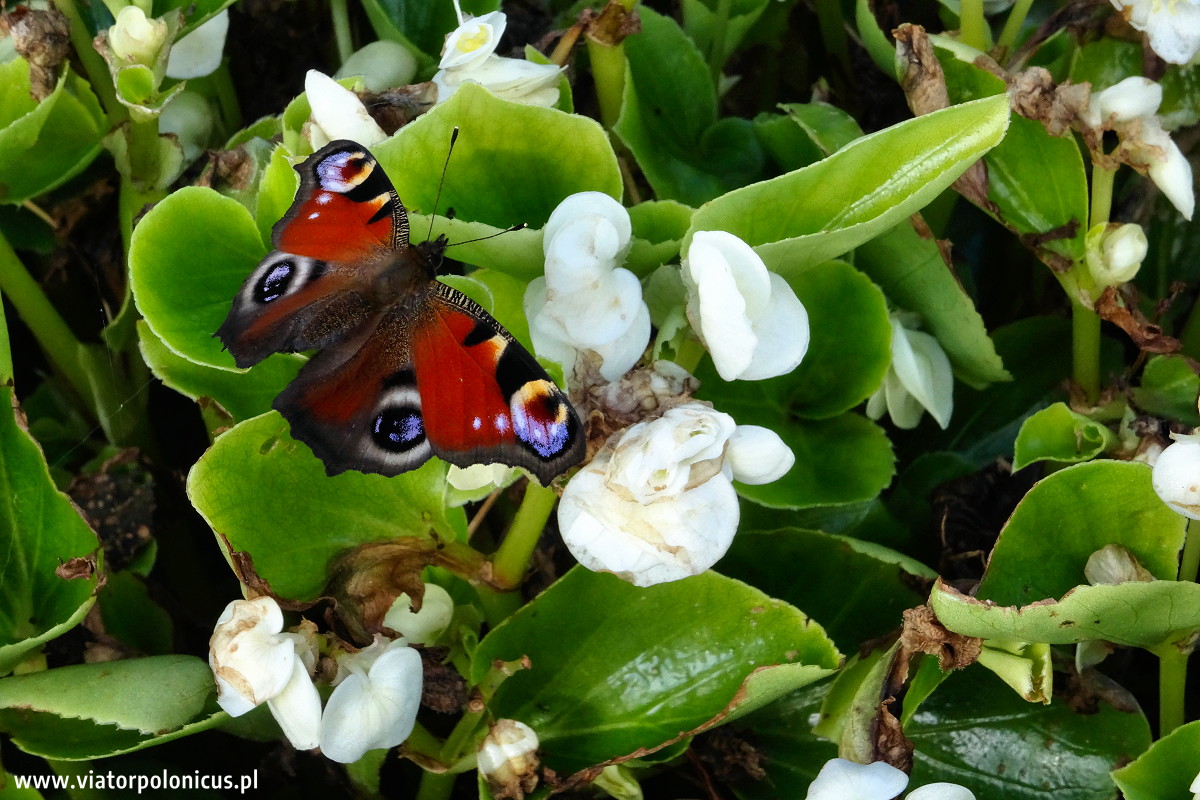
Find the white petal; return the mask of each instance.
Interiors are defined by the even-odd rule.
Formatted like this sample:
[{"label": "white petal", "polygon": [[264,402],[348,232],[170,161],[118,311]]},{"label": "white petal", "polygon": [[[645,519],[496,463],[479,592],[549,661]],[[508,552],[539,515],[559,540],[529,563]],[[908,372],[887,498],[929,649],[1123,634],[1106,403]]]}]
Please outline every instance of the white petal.
[{"label": "white petal", "polygon": [[603,192],[588,191],[573,194],[561,201],[552,213],[543,229],[544,244],[550,242],[562,228],[578,218],[590,215],[598,215],[607,220],[616,231],[620,249],[628,247],[632,235],[630,218],[628,212],[619,202]]},{"label": "white petal", "polygon": [[353,53],[336,72],[335,78],[343,78],[355,75],[362,75],[367,89],[371,91],[379,91],[409,84],[415,75],[417,67],[416,60],[411,51],[399,43],[388,40],[377,40],[366,45]]},{"label": "white petal", "polygon": [[[953,407],[953,373],[948,359],[937,340],[932,335],[906,329],[893,316],[892,368],[904,387],[934,418],[944,430],[948,425]],[[892,408],[890,396],[888,408]]]},{"label": "white petal", "polygon": [[447,36],[439,66],[442,69],[462,68],[480,63],[493,53],[506,28],[506,15],[502,12],[496,11],[477,17],[468,19]]},{"label": "white petal", "polygon": [[885,401],[889,416],[894,424],[901,429],[914,429],[918,424],[925,411],[924,406],[909,392],[892,367],[888,369],[883,386]]},{"label": "white petal", "polygon": [[1143,28],[1147,33],[1152,50],[1167,62],[1181,65],[1190,63],[1200,49],[1200,6],[1189,0],[1169,0],[1161,3],[1146,3],[1150,8]]},{"label": "white petal", "polygon": [[1193,216],[1195,204],[1192,169],[1190,163],[1172,139],[1168,138],[1162,145],[1164,153],[1163,158],[1151,162],[1148,172],[1149,176],[1185,219],[1190,221]]},{"label": "white petal", "polygon": [[732,470],[733,479],[743,483],[756,485],[772,482],[786,474],[795,463],[794,453],[773,430],[754,425],[738,425],[729,440],[725,460]]},{"label": "white petal", "polygon": [[790,286],[780,275],[770,273],[772,291],[770,301],[763,313],[751,323],[757,340],[752,362],[738,377],[743,380],[758,380],[788,374],[799,365],[807,351],[810,341],[810,329],[807,311]]},{"label": "white petal", "polygon": [[737,379],[750,366],[758,341],[747,313],[746,304],[730,267],[713,248],[698,247],[694,241],[683,266],[682,275],[688,290],[687,316],[697,334],[706,346],[721,377],[728,381]]},{"label": "white petal", "polygon": [[755,318],[765,311],[772,289],[768,271],[761,259],[750,246],[738,237],[725,231],[701,231],[694,234],[689,250],[689,259],[700,247],[702,259],[716,258],[728,265],[746,305],[746,314]]},{"label": "white petal", "polygon": [[161,133],[171,133],[176,135],[183,150],[185,160],[190,162],[198,158],[207,146],[213,130],[215,120],[211,104],[201,93],[185,90],[175,96],[165,107],[159,117],[159,129]]},{"label": "white petal", "polygon": [[1131,76],[1093,95],[1091,103],[1093,109],[1103,121],[1123,122],[1153,115],[1162,102],[1163,92],[1161,85],[1144,77]]},{"label": "white petal", "polygon": [[883,762],[876,762],[866,765],[858,764],[844,759],[834,758],[827,762],[809,787],[805,800],[891,800],[901,793],[908,782],[908,776],[902,771]]},{"label": "white petal", "polygon": [[284,690],[292,675],[295,649],[291,641],[279,635],[283,624],[282,613],[277,603],[269,596],[250,601],[237,599],[228,605],[219,618],[210,641],[209,662],[218,683],[218,703],[232,716],[237,716],[274,697]]},{"label": "white petal", "polygon": [[539,740],[534,730],[518,720],[500,719],[492,727],[478,749],[477,764],[479,770],[485,777],[502,776],[507,782],[512,781],[537,765],[535,754],[539,746]]},{"label": "white petal", "polygon": [[228,9],[225,9],[173,44],[169,52],[166,73],[170,78],[181,79],[197,78],[210,74],[218,68],[221,62],[229,23]]},{"label": "white petal", "polygon": [[434,642],[448,627],[453,617],[454,603],[448,592],[438,584],[426,583],[420,612],[412,612],[409,595],[403,592],[393,603],[384,617],[383,624],[401,635],[411,644],[425,644]]},{"label": "white petal", "polygon": [[957,784],[945,782],[939,782],[925,785],[914,790],[907,795],[907,800],[975,800],[975,796],[969,789]]},{"label": "white petal", "polygon": [[602,361],[599,372],[606,381],[616,381],[636,365],[644,353],[650,338],[651,328],[649,311],[644,303],[639,303],[635,318],[623,334],[610,342],[590,348],[600,356]]},{"label": "white petal", "polygon": [[1175,441],[1160,454],[1154,465],[1152,475],[1152,487],[1161,499],[1173,510],[1193,520],[1200,520],[1200,437],[1175,435]]},{"label": "white petal", "polygon": [[299,657],[294,657],[291,678],[282,692],[268,701],[268,706],[281,729],[291,744],[298,750],[309,750],[318,746],[320,724],[322,713],[320,696],[310,677],[307,669]]},{"label": "white petal", "polygon": [[1193,780],[1189,788],[1189,791],[1196,792],[1200,792],[1200,774],[1198,774]]},{"label": "white petal", "polygon": [[368,750],[390,748],[404,742],[413,729],[421,695],[423,682],[421,660],[417,651],[397,642],[374,661],[366,677],[360,674],[351,674],[335,688],[327,703],[321,724],[320,743],[322,753],[332,760],[342,763],[352,763],[362,757]]},{"label": "white petal", "polygon": [[309,70],[306,75],[305,90],[309,101],[313,119],[329,140],[348,139],[368,147],[384,140],[388,137],[371,117],[355,93],[343,87],[331,78],[315,70]]}]

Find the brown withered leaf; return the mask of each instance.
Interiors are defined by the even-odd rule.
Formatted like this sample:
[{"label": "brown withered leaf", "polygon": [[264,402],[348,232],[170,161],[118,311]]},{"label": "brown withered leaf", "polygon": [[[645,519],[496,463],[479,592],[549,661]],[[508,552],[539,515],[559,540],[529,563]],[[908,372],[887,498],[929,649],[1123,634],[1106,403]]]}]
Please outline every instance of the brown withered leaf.
[{"label": "brown withered leaf", "polygon": [[[55,571],[57,577],[64,580],[90,579],[96,572],[97,566],[95,556],[87,556],[83,557],[73,557],[60,564]],[[104,576],[101,576],[103,582]]]},{"label": "brown withered leaf", "polygon": [[626,38],[641,31],[642,24],[635,11],[627,8],[617,0],[610,0],[603,10],[594,17],[584,21],[584,35],[589,39],[602,45],[613,46],[619,44]]},{"label": "brown withered leaf", "polygon": [[1182,346],[1179,340],[1164,334],[1159,326],[1150,322],[1136,306],[1125,304],[1115,287],[1106,287],[1094,306],[1101,318],[1118,325],[1142,351],[1158,354],[1172,353],[1178,351]]},{"label": "brown withered leaf", "polygon": [[950,103],[944,73],[925,30],[922,26],[906,22],[891,32],[897,43],[897,56],[906,66],[900,82],[910,108],[917,117],[948,107]]},{"label": "brown withered leaf", "polygon": [[18,6],[12,11],[0,16],[0,31],[7,32],[12,38],[15,50],[29,63],[31,85],[30,94],[39,102],[49,96],[58,84],[63,65],[70,52],[70,24],[68,18],[55,8],[33,9],[27,6]]},{"label": "brown withered leaf", "polygon": [[912,654],[923,653],[936,656],[943,671],[963,668],[977,661],[982,649],[982,639],[966,636],[949,631],[937,619],[932,609],[926,605],[903,611],[903,625],[900,638],[902,650]]}]

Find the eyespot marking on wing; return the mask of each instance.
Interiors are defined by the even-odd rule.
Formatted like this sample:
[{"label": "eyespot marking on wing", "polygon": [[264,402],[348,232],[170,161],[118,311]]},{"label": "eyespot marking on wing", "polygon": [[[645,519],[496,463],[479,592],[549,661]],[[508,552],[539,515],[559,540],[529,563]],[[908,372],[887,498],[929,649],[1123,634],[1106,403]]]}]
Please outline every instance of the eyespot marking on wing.
[{"label": "eyespot marking on wing", "polygon": [[518,439],[543,458],[550,458],[563,452],[571,444],[570,411],[557,386],[547,380],[535,379],[525,383],[511,396],[510,407],[514,433]]},{"label": "eyespot marking on wing", "polygon": [[260,306],[271,303],[296,292],[312,281],[320,277],[326,270],[325,264],[315,259],[276,251],[264,259],[251,280],[246,282],[244,301]]}]

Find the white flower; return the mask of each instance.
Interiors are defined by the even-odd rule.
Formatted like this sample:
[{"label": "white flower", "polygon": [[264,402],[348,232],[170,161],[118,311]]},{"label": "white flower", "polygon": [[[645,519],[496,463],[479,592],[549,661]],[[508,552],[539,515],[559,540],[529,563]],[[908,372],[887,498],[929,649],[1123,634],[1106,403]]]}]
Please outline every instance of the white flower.
[{"label": "white flower", "polygon": [[592,350],[603,360],[599,371],[604,379],[614,381],[630,369],[641,357],[650,338],[650,318],[637,277],[621,266],[632,237],[629,214],[619,203],[601,192],[582,192],[564,199],[552,214],[543,231],[543,246],[546,258],[545,277],[532,280],[525,294],[524,305],[536,353],[561,363],[570,377],[579,351]]},{"label": "white flower", "polygon": [[502,488],[511,484],[522,474],[520,470],[503,464],[489,463],[487,464],[475,464],[465,467],[450,466],[447,475],[447,481],[453,488],[465,493],[478,493],[481,489],[485,495],[498,488]]},{"label": "white flower", "polygon": [[1200,773],[1193,780],[1188,790],[1194,792],[1193,800],[1200,800]]},{"label": "white flower", "polygon": [[431,80],[438,88],[438,102],[443,102],[453,95],[463,83],[472,82],[482,85],[497,96],[510,101],[533,105],[552,106],[558,102],[561,69],[554,65],[543,65],[520,59],[507,58],[495,55],[494,51],[506,27],[506,18],[503,12],[495,11],[480,17],[467,19],[447,37],[438,71]]},{"label": "white flower", "polygon": [[[908,777],[904,772],[883,762],[875,762],[865,765],[839,758],[834,758],[827,762],[809,787],[805,800],[891,800],[899,795],[907,785]],[[973,793],[960,785],[949,783],[932,783],[914,790],[907,796],[909,800],[975,800]]]},{"label": "white flower", "polygon": [[900,314],[892,313],[891,318],[892,335],[891,346],[892,360],[881,387],[868,399],[866,413],[872,419],[878,420],[887,411],[896,427],[907,429],[915,428],[926,409],[943,429],[947,428],[953,408],[953,376],[949,361],[937,340],[931,335],[909,329],[902,323]]},{"label": "white flower", "polygon": [[502,719],[493,724],[480,746],[477,755],[477,767],[488,782],[494,797],[523,797],[534,789],[537,783],[537,772],[540,762],[536,754],[539,744],[537,735],[529,726],[517,720]]},{"label": "white flower", "polygon": [[411,51],[399,43],[388,40],[380,40],[369,43],[349,56],[335,74],[335,78],[343,78],[355,75],[362,75],[367,90],[376,92],[408,84],[412,81],[417,69],[416,60]]},{"label": "white flower", "polygon": [[702,231],[695,234],[682,264],[682,276],[688,292],[687,315],[693,329],[706,346],[721,377],[726,380],[757,380],[788,374],[801,362],[809,346],[810,332],[806,309],[783,278],[767,270],[760,257],[741,239],[725,231]]},{"label": "white flower", "polygon": [[368,147],[384,140],[388,137],[370,115],[355,93],[343,87],[331,78],[315,70],[309,70],[306,75],[305,89],[311,110],[313,123],[310,127],[310,141],[315,150],[334,140],[348,139]]},{"label": "white flower", "polygon": [[121,9],[116,16],[114,25],[108,29],[108,45],[113,54],[126,62],[152,66],[156,63],[162,48],[167,43],[168,27],[162,20],[147,17],[143,10],[134,4]]},{"label": "white flower", "polygon": [[383,624],[399,634],[412,644],[430,644],[437,640],[450,624],[454,610],[454,603],[447,591],[437,584],[427,583],[420,611],[412,612],[410,599],[407,593],[400,594],[393,603],[384,617]]},{"label": "white flower", "polygon": [[1164,129],[1156,112],[1162,100],[1162,87],[1146,78],[1134,76],[1093,94],[1082,120],[1089,125],[1114,130],[1122,142],[1116,154],[1136,169],[1148,175],[1184,217],[1190,221],[1194,212],[1195,200],[1190,163]]},{"label": "white flower", "polygon": [[212,107],[208,99],[198,92],[184,90],[172,98],[159,117],[159,128],[161,133],[170,133],[175,134],[183,151],[185,161],[190,162],[199,157],[208,145],[214,126],[214,116]]},{"label": "white flower", "polygon": [[1122,13],[1133,28],[1147,33],[1151,49],[1167,62],[1180,65],[1189,63],[1200,50],[1200,4],[1195,0],[1112,0],[1113,5]]},{"label": "white flower", "polygon": [[196,78],[208,75],[217,69],[221,62],[229,23],[228,10],[225,9],[174,43],[169,53],[166,71],[167,76],[176,79]]},{"label": "white flower", "polygon": [[706,571],[726,552],[736,531],[740,510],[732,479],[756,484],[780,477],[794,462],[794,456],[775,433],[759,428],[743,431],[731,417],[696,401],[671,408],[662,417],[635,425],[612,438],[593,460],[569,481],[559,506],[558,519],[564,542],[580,563],[591,570],[608,571],[640,587],[677,580]]},{"label": "white flower", "polygon": [[266,701],[284,731],[296,749],[311,749],[317,745],[317,730],[321,714],[319,696],[309,677],[315,661],[315,652],[311,643],[303,635],[282,633],[283,617],[278,604],[270,596],[253,600],[235,600],[226,607],[218,619],[210,642],[209,659],[218,687],[218,704],[232,716],[240,716]]},{"label": "white flower", "polygon": [[1171,509],[1190,519],[1200,520],[1200,435],[1171,434],[1175,441],[1160,454],[1153,467],[1152,484],[1154,491]]},{"label": "white flower", "polygon": [[1135,223],[1120,225],[1112,223],[1094,226],[1085,236],[1085,257],[1088,268],[1094,280],[1101,286],[1113,286],[1132,280],[1139,270],[1148,250],[1148,241],[1141,226]]},{"label": "white flower", "polygon": [[323,754],[339,763],[353,763],[369,750],[391,748],[403,742],[412,732],[422,692],[423,676],[420,655],[401,640],[389,641],[378,637],[376,642],[358,653],[341,655],[338,659],[340,681],[327,702],[320,728],[320,746]]}]

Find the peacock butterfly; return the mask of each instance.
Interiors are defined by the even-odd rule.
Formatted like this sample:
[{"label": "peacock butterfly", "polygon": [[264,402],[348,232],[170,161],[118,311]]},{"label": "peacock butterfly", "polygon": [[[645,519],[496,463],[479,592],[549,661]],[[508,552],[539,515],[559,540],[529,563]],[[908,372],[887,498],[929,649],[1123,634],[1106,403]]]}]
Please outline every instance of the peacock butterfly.
[{"label": "peacock butterfly", "polygon": [[582,459],[586,448],[579,420],[569,401],[530,354],[492,316],[465,295],[434,278],[448,241],[443,237],[411,245],[407,213],[392,184],[372,154],[355,142],[330,142],[297,167],[302,182],[292,206],[272,230],[273,249],[248,276],[216,334],[241,368],[252,366],[273,353],[319,350],[272,404],[290,423],[293,437],[307,444],[332,476],[350,469],[392,476],[417,467],[434,454],[458,466],[494,462],[528,468],[543,485]]}]

